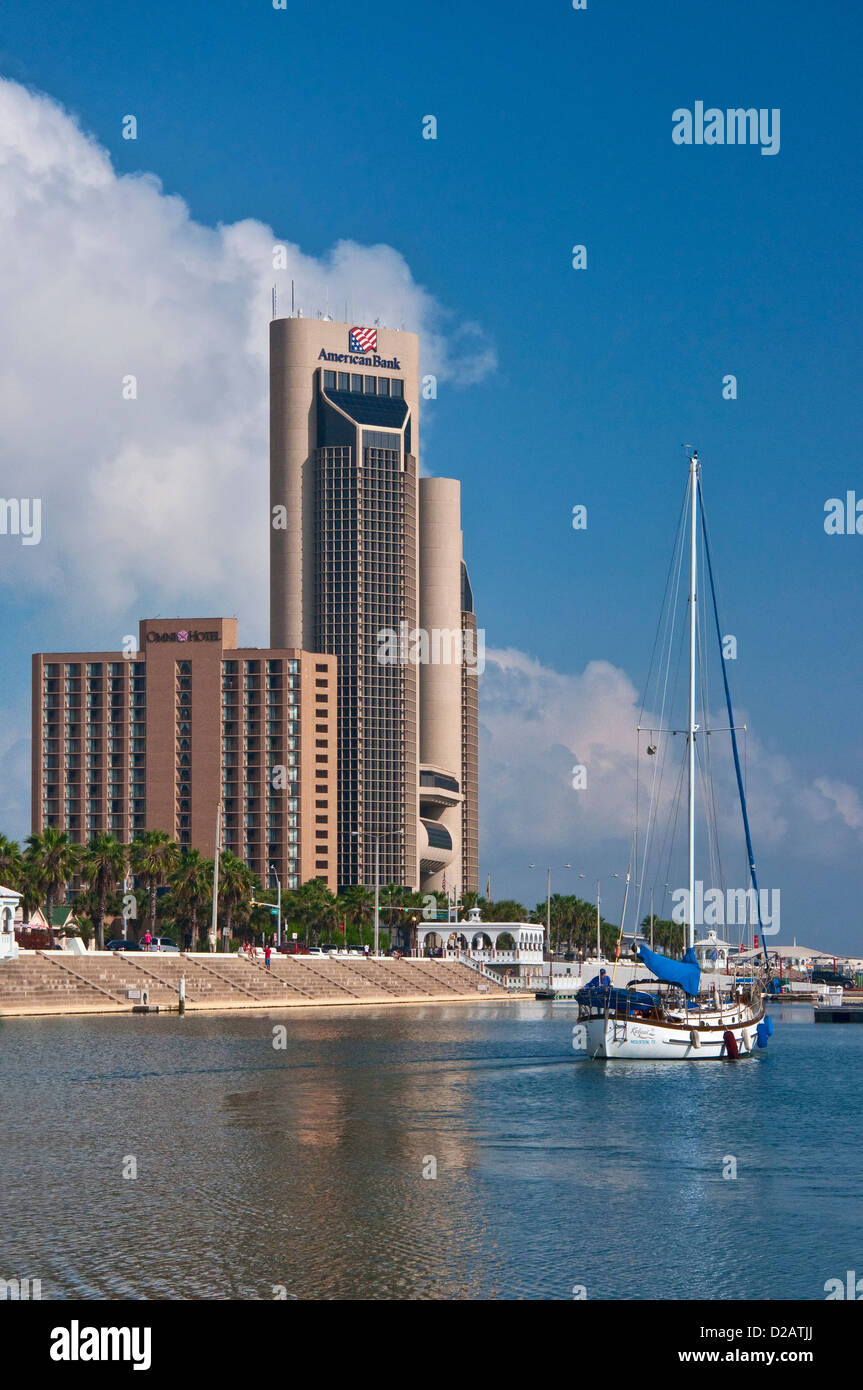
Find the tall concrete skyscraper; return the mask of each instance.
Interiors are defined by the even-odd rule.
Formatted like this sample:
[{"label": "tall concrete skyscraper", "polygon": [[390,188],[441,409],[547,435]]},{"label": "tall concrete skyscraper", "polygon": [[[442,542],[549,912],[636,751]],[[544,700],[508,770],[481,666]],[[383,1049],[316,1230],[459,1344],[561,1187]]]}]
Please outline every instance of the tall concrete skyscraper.
[{"label": "tall concrete skyscraper", "polygon": [[[418,338],[403,331],[292,317],[270,323],[271,640],[276,646],[308,648],[338,657],[339,884],[373,883],[378,856],[380,880],[418,888],[477,887],[476,676],[454,652],[453,634],[475,626],[462,550],[458,483],[448,479],[418,479]],[[448,634],[436,644],[420,638],[432,628]]]}]

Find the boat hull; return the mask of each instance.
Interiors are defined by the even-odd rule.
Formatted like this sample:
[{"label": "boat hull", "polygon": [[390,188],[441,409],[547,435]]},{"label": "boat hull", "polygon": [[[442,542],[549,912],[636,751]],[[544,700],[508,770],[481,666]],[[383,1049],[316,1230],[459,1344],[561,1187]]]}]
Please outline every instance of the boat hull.
[{"label": "boat hull", "polygon": [[573,1048],[595,1059],[620,1060],[685,1060],[690,1061],[729,1060],[729,1052],[726,1034],[733,1033],[739,1057],[751,1054],[757,1043],[757,1027],[761,1014],[738,1022],[696,1026],[653,1021],[597,1016],[583,1020],[573,1028]]}]

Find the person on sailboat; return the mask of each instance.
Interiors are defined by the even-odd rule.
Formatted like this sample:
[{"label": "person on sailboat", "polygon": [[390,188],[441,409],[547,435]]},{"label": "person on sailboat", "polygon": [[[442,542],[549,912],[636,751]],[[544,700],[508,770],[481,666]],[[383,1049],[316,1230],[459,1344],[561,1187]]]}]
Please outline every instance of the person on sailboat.
[{"label": "person on sailboat", "polygon": [[609,989],[611,986],[611,980],[604,968],[602,968],[598,976],[593,977],[588,983],[587,988],[592,988]]}]

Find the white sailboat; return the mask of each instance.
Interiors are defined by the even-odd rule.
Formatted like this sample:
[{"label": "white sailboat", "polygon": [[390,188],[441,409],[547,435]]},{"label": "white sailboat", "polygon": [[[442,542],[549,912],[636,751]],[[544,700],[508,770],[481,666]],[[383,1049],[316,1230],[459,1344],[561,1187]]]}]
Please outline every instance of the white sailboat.
[{"label": "white sailboat", "polygon": [[[765,1046],[773,1025],[764,1012],[764,987],[758,979],[711,978],[706,993],[701,990],[701,973],[694,947],[696,773],[696,707],[698,535],[701,466],[694,450],[689,461],[689,672],[687,747],[688,769],[688,908],[684,928],[684,958],[679,961],[639,946],[639,955],[656,980],[631,982],[627,989],[615,988],[613,977],[599,977],[578,992],[579,1020],[573,1030],[573,1048],[593,1058],[631,1060],[706,1060],[731,1059],[752,1053],[757,1046]],[[722,670],[751,876],[760,910],[754,860],[727,678]],[[706,530],[702,518],[702,531],[716,619],[717,636],[721,638]]]}]

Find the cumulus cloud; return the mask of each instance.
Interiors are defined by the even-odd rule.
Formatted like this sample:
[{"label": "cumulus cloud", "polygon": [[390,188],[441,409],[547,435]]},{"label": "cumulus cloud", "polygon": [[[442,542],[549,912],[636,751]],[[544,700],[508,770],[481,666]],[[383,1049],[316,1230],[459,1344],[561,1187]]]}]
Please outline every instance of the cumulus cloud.
[{"label": "cumulus cloud", "polygon": [[[306,255],[280,231],[253,220],[212,228],[195,223],[181,197],[167,196],[153,174],[117,175],[107,154],[57,102],[10,81],[0,81],[0,296],[5,330],[0,341],[0,402],[5,434],[5,494],[41,498],[43,540],[37,547],[0,546],[0,582],[58,604],[70,639],[117,645],[108,625],[116,614],[130,611],[239,613],[246,641],[267,641],[268,448],[267,349],[272,285],[277,284],[283,311],[293,278],[306,313],[347,304],[357,321],[380,321],[421,333],[424,371],[462,380],[477,379],[493,366],[493,354],[476,324],[459,322],[414,280],[404,259],[393,247],[341,241],[319,259]],[[273,246],[286,246],[286,267],[273,270]],[[122,381],[136,377],[137,399],[123,399]]]},{"label": "cumulus cloud", "polygon": [[863,807],[858,792],[847,783],[822,777],[815,780],[814,787],[825,800],[826,804],[822,809],[821,818],[829,818],[831,807],[846,826],[859,835],[863,830]]},{"label": "cumulus cloud", "polygon": [[[489,650],[480,687],[480,764],[482,860],[508,882],[515,876],[528,895],[533,881],[523,870],[533,856],[571,863],[574,871],[626,870],[631,851],[636,799],[636,728],[641,713],[638,693],[626,672],[603,660],[590,661],[581,673],[560,673],[521,651]],[[772,871],[789,856],[827,861],[835,856],[842,834],[863,829],[863,806],[852,786],[822,778],[810,783],[789,759],[769,752],[751,733],[746,737],[747,800],[757,848]],[[687,791],[677,781],[685,750],[683,737],[655,736],[656,758],[646,758],[643,737],[639,795],[642,846],[653,773],[656,768],[654,852],[661,853],[680,790],[677,869],[681,870]],[[745,886],[743,835],[729,740],[723,733],[712,738],[711,761],[719,839],[729,884]],[[564,874],[555,884],[556,891],[587,891]],[[586,767],[587,787],[574,789],[572,774],[576,764]],[[703,825],[698,832],[706,880],[711,879]],[[728,724],[723,711],[711,715],[710,724],[718,729]],[[642,717],[644,729],[661,724],[655,712]],[[534,897],[541,897],[542,884],[533,883]],[[647,881],[655,876],[649,862]]]}]

